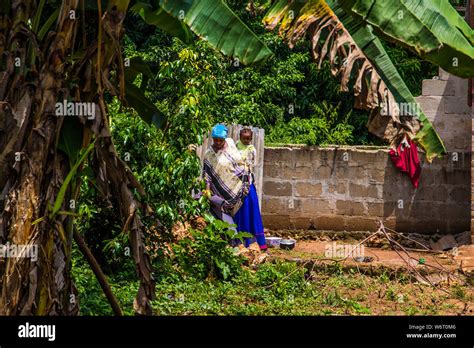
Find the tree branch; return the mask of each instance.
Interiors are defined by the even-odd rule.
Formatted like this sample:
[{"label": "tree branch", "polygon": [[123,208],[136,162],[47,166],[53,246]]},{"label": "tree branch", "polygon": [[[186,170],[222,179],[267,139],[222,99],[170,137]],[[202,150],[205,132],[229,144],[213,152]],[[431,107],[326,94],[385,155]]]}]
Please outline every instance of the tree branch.
[{"label": "tree branch", "polygon": [[82,237],[77,231],[74,226],[73,231],[74,238],[80,250],[89,264],[97,279],[102,289],[110,304],[115,315],[119,316],[123,316],[123,313],[117,300],[111,289],[101,268],[94,256],[88,247],[85,241]]}]

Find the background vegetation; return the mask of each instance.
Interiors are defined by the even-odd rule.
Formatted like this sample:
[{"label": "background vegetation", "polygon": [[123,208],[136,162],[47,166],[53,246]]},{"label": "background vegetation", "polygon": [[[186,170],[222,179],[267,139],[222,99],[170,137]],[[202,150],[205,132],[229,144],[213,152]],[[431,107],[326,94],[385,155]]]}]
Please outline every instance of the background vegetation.
[{"label": "background vegetation", "polygon": [[[168,118],[168,126],[163,131],[147,125],[129,109],[120,109],[116,100],[110,99],[109,104],[114,142],[122,159],[126,160],[147,194],[148,202],[161,223],[146,220],[150,243],[157,239],[160,231],[169,230],[175,223],[204,213],[208,207],[206,201],[193,199],[192,192],[201,189],[199,160],[187,146],[200,143],[203,136],[215,122],[248,124],[264,128],[267,134],[266,143],[300,143],[313,145],[334,144],[381,144],[380,140],[369,134],[366,128],[367,112],[353,109],[353,95],[339,91],[339,82],[333,78],[326,64],[319,70],[311,61],[307,43],[300,43],[291,51],[276,33],[264,31],[260,15],[254,16],[245,10],[246,1],[228,0],[229,5],[276,55],[261,66],[242,66],[238,61],[224,56],[202,41],[187,45],[159,30],[145,24],[134,15],[127,16],[124,56],[130,58],[138,56],[149,64],[155,79],[148,81],[147,94]],[[208,226],[204,232],[193,230],[194,239],[173,243],[167,249],[161,241],[153,252],[158,299],[154,303],[157,314],[287,314],[373,313],[359,299],[342,296],[336,288],[327,289],[321,283],[308,281],[304,271],[291,264],[262,265],[256,272],[241,268],[242,259],[235,257],[222,238],[226,236],[227,226],[208,218]],[[131,258],[127,252],[128,238],[122,233],[116,208],[107,206],[99,200],[93,178],[86,175],[83,185],[77,226],[103,267],[126,314],[133,314],[132,302],[138,287]],[[73,256],[73,273],[80,295],[82,315],[112,314],[110,309],[93,275],[76,249]],[[402,48],[386,44],[388,52],[411,91],[418,96],[421,91],[421,80],[438,74],[435,67]],[[362,282],[356,276],[347,278],[339,274],[335,281],[340,285],[346,282]],[[110,237],[104,242],[96,237],[105,231]],[[410,307],[416,313],[425,311]]]}]

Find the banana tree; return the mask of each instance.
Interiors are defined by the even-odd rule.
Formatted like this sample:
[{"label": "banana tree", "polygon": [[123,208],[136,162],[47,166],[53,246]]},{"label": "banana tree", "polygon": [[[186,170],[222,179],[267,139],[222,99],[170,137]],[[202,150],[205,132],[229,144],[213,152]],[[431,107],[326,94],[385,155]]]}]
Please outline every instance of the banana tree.
[{"label": "banana tree", "polygon": [[[311,52],[320,67],[324,59],[329,59],[332,73],[341,79],[341,89],[345,91],[352,89],[356,98],[355,107],[371,110],[368,126],[369,130],[393,145],[406,133],[424,149],[428,161],[446,152],[443,142],[413,97],[382,45],[381,39],[402,45],[410,49],[421,57],[460,77],[474,77],[474,32],[450,4],[445,0],[294,0],[275,0],[265,17],[264,22],[268,29],[275,29],[279,24],[279,33],[287,39],[291,47],[306,34],[311,42]],[[350,85],[351,77],[355,81]]]},{"label": "banana tree", "polygon": [[[46,315],[78,313],[77,293],[70,275],[70,260],[74,228],[74,206],[79,194],[81,172],[87,167],[94,171],[98,191],[119,209],[124,228],[129,234],[132,252],[140,285],[134,304],[137,314],[151,314],[150,300],[154,298],[154,284],[150,260],[144,248],[142,216],[153,213],[143,201],[144,191],[127,166],[118,156],[111,138],[105,96],[117,96],[124,106],[134,108],[143,119],[157,126],[165,126],[166,119],[145,95],[146,80],[154,77],[140,59],[128,59],[122,55],[121,42],[125,28],[124,21],[131,5],[149,22],[174,34],[186,41],[201,36],[223,52],[236,57],[244,64],[256,63],[267,58],[272,53],[237,17],[222,1],[211,0],[189,1],[157,1],[133,5],[129,0],[77,0],[47,1],[7,0],[0,4],[0,204],[3,209],[0,218],[0,243],[39,247],[37,258],[9,258],[0,260],[0,315]],[[64,117],[68,108],[84,104],[93,105],[88,115],[73,113],[76,117]],[[132,83],[140,73],[144,82],[139,88]]]}]

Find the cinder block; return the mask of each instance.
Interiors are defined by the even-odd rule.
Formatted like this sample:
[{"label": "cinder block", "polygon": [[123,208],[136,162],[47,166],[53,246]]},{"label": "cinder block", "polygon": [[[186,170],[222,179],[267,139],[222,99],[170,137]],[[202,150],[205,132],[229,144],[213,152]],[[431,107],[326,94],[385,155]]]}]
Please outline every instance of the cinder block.
[{"label": "cinder block", "polygon": [[350,183],[349,186],[349,192],[351,197],[363,197],[378,198],[378,190],[376,186],[374,185],[365,186],[357,184]]},{"label": "cinder block", "polygon": [[447,171],[445,167],[444,170],[440,171],[440,174],[436,181],[437,186],[438,185],[446,183],[452,185],[469,187],[470,179],[470,177],[469,172],[458,170]]},{"label": "cinder block", "polygon": [[[354,167],[349,168],[349,173],[348,171],[349,178],[360,180],[365,180],[363,179],[369,180],[369,170],[373,170],[377,167],[376,163],[370,162],[368,162],[360,166]],[[373,168],[371,169],[365,169],[367,168]]]},{"label": "cinder block", "polygon": [[381,199],[384,199],[386,201],[394,201],[403,200],[404,203],[411,201],[412,198],[415,193],[415,190],[410,181],[407,175],[400,173],[392,180],[386,180],[382,188]]},{"label": "cinder block", "polygon": [[375,161],[377,156],[375,151],[373,150],[351,149],[351,151],[349,151],[349,162],[351,166],[358,165],[364,165],[369,163],[373,163]]},{"label": "cinder block", "polygon": [[436,218],[438,214],[439,208],[439,203],[431,201],[427,201],[417,200],[410,205],[408,212],[411,219],[417,220],[425,218],[427,219],[432,218]]},{"label": "cinder block", "polygon": [[470,188],[468,187],[461,187],[457,186],[457,187],[452,188],[449,193],[449,198],[450,196],[451,200],[462,206],[467,206],[471,204],[471,195]]},{"label": "cinder block", "polygon": [[295,196],[304,197],[320,197],[322,192],[322,185],[319,183],[317,184],[305,182],[297,182],[295,188]]},{"label": "cinder block", "polygon": [[305,199],[301,199],[300,204],[302,214],[309,215],[324,215],[331,214],[332,212],[329,201],[325,200],[317,199],[312,199],[309,198]]},{"label": "cinder block", "polygon": [[334,150],[333,149],[325,148],[319,148],[318,150],[313,156],[317,157],[312,159],[314,160],[312,161],[319,162],[320,167],[321,166],[327,166],[332,165],[333,152]]},{"label": "cinder block", "polygon": [[275,164],[276,161],[277,163],[278,157],[278,148],[268,147],[264,147],[264,161],[265,165],[270,164]]},{"label": "cinder block", "polygon": [[470,224],[470,220],[466,219],[463,219],[459,220],[449,220],[448,222],[447,233],[454,234],[460,233],[465,231],[469,231],[471,228]]},{"label": "cinder block", "polygon": [[364,215],[365,213],[365,208],[363,204],[364,203],[359,202],[347,201],[342,201],[340,200],[336,202],[336,204],[337,214],[344,215],[352,215],[350,216],[359,215]]},{"label": "cinder block", "polygon": [[439,133],[445,129],[445,123],[442,121],[444,116],[430,113],[428,113],[424,115],[428,116],[427,117],[432,123],[438,133]]},{"label": "cinder block", "polygon": [[409,201],[404,201],[403,206],[402,208],[396,201],[396,204],[394,208],[393,213],[397,219],[397,221],[411,221],[413,218],[412,212],[415,210],[412,208],[413,204]]},{"label": "cinder block", "polygon": [[334,216],[318,216],[313,219],[314,221],[314,226],[319,230],[328,230],[341,231],[345,230],[345,221],[343,217],[341,216],[336,215]]},{"label": "cinder block", "polygon": [[344,182],[340,182],[340,181],[336,183],[338,184],[330,183],[328,186],[328,193],[333,194],[333,193],[344,194],[346,193],[346,183]]},{"label": "cinder block", "polygon": [[289,207],[289,202],[291,198],[283,197],[279,198],[279,197],[266,196],[264,195],[262,199],[262,212],[269,214],[281,214],[286,212],[290,210]]},{"label": "cinder block", "polygon": [[441,234],[447,230],[447,220],[431,219],[424,220],[416,220],[411,222],[411,227],[414,233],[425,234],[427,235],[432,234]]},{"label": "cinder block", "polygon": [[276,165],[266,163],[263,168],[263,174],[264,178],[281,178],[282,171],[280,167]]},{"label": "cinder block", "polygon": [[454,149],[458,151],[468,151],[470,148],[470,138],[469,140],[467,136],[457,136],[454,140]]},{"label": "cinder block", "polygon": [[370,180],[377,183],[384,183],[386,174],[386,172],[385,170],[381,170],[373,169],[375,170],[370,170],[368,171],[369,177]]},{"label": "cinder block", "polygon": [[414,220],[404,221],[397,220],[396,225],[394,229],[398,232],[413,233],[423,234],[427,235],[444,233],[447,229],[447,220],[437,220],[431,219],[427,220],[415,219]]},{"label": "cinder block", "polygon": [[262,214],[262,218],[264,227],[270,229],[289,229],[291,225],[290,224],[290,216],[288,215],[280,215]]},{"label": "cinder block", "polygon": [[382,221],[385,227],[389,228],[393,230],[395,230],[396,226],[396,218],[394,217],[389,217],[385,219],[382,219]]},{"label": "cinder block", "polygon": [[444,96],[444,109],[446,114],[470,114],[472,109],[468,106],[467,101],[467,97],[450,96],[446,96],[445,98]]},{"label": "cinder block", "polygon": [[313,169],[310,167],[303,166],[305,167],[299,166],[301,167],[292,168],[286,167],[282,169],[282,174],[281,178],[284,180],[289,180],[293,179],[298,180],[309,180],[313,175]]},{"label": "cinder block", "polygon": [[368,211],[368,215],[371,216],[376,217],[380,217],[384,216],[384,205],[383,203],[373,202],[369,202],[367,203]]},{"label": "cinder block", "polygon": [[422,80],[422,96],[455,96],[455,88],[454,84],[449,81],[428,79]]},{"label": "cinder block", "polygon": [[290,223],[291,229],[301,229],[306,230],[310,229],[311,226],[312,228],[313,222],[312,218],[306,217],[291,217],[290,219]]},{"label": "cinder block", "polygon": [[439,185],[429,188],[432,190],[433,198],[432,196],[433,201],[444,202],[446,201],[448,197],[447,194],[447,190],[446,185]]},{"label": "cinder block", "polygon": [[438,96],[426,95],[428,96],[423,96],[417,97],[415,98],[418,103],[425,114],[442,115],[444,112],[444,100],[442,96]]},{"label": "cinder block", "polygon": [[401,218],[397,218],[395,221],[395,226],[393,229],[398,232],[402,232],[413,233],[415,232],[414,226],[415,227],[412,221],[404,220],[399,219]]},{"label": "cinder block", "polygon": [[395,217],[395,209],[397,209],[397,202],[389,201],[383,201],[383,216],[388,216],[386,217],[392,216],[390,217]]},{"label": "cinder block", "polygon": [[451,75],[446,71],[441,68],[439,68],[439,75],[438,73],[439,79],[446,81],[449,80],[449,79]]},{"label": "cinder block", "polygon": [[282,147],[278,147],[272,148],[266,147],[264,151],[264,160],[270,164],[275,163],[281,163],[294,168],[295,158],[294,154],[297,149],[295,150],[291,148]]},{"label": "cinder block", "polygon": [[331,168],[327,166],[321,166],[314,170],[313,171],[311,179],[321,180],[325,180],[330,179],[331,175]]},{"label": "cinder block", "polygon": [[419,185],[422,186],[433,186],[435,183],[436,170],[432,170],[431,168],[422,168],[421,173]]},{"label": "cinder block", "polygon": [[317,147],[312,147],[312,151],[308,154],[310,154],[310,157],[309,162],[314,166],[315,163],[319,163],[321,160],[321,150]]},{"label": "cinder block", "polygon": [[353,179],[350,177],[351,169],[350,167],[341,167],[335,169],[333,174],[337,180]]},{"label": "cinder block", "polygon": [[[460,229],[470,229],[471,209],[471,168],[470,143],[461,139],[471,140],[471,129],[473,125],[470,115],[457,113],[443,118],[438,117],[435,123],[443,125],[440,133],[446,143],[453,148],[470,147],[465,152],[460,151],[458,162],[452,162],[450,156],[435,159],[430,165],[424,163],[424,156],[420,151],[419,156],[422,163],[422,173],[419,189],[414,189],[407,175],[395,169],[388,156],[388,151],[379,151],[348,149],[339,149],[336,156],[342,156],[345,150],[349,155],[349,163],[338,160],[333,164],[334,149],[303,148],[299,149],[273,149],[270,159],[278,160],[273,162],[265,160],[264,175],[266,179],[263,186],[262,213],[266,227],[282,229],[308,229],[314,227],[318,229],[347,230],[375,230],[375,221],[379,218],[383,219],[387,227],[403,232],[434,233],[438,230],[442,233],[455,233]],[[404,209],[398,209],[398,199],[403,199]],[[337,194],[343,194],[351,197],[337,200]],[[285,156],[294,156],[294,161],[287,161]],[[442,99],[437,97],[424,100],[437,100]],[[362,198],[364,202],[353,201],[358,198]],[[277,152],[283,150],[284,156]],[[336,165],[331,176],[332,167]]]},{"label": "cinder block", "polygon": [[433,199],[433,188],[428,186],[419,186],[419,187],[415,192],[415,199],[418,201],[432,201]]},{"label": "cinder block", "polygon": [[377,230],[378,227],[375,218],[365,217],[346,217],[345,220],[345,226],[346,230],[351,231],[369,231],[373,232]]},{"label": "cinder block", "polygon": [[395,217],[396,202],[390,201],[382,201],[380,202],[369,202],[367,203],[369,216],[384,217],[388,218],[389,217]]},{"label": "cinder block", "polygon": [[312,147],[306,146],[294,151],[295,161],[297,165],[306,165],[311,166],[312,159],[313,155],[311,154],[316,150]]},{"label": "cinder block", "polygon": [[292,187],[290,182],[276,181],[268,181],[268,180],[264,182],[263,189],[264,194],[270,196],[292,196]]},{"label": "cinder block", "polygon": [[451,75],[449,79],[450,83],[454,84],[455,90],[455,95],[461,97],[463,97],[467,99],[468,89],[468,79],[466,79],[452,75]]}]

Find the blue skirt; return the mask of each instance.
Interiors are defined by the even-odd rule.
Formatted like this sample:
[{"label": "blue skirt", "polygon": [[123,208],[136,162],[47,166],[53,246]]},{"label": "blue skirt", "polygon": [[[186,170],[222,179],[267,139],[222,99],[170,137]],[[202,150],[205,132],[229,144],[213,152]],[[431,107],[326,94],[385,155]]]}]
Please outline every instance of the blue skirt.
[{"label": "blue skirt", "polygon": [[253,238],[245,238],[245,247],[248,247],[251,243],[257,242],[262,250],[267,248],[266,243],[261,215],[260,214],[258,198],[254,184],[252,184],[248,194],[245,198],[243,204],[234,217],[234,222],[236,223],[238,232],[247,232],[253,235]]}]

